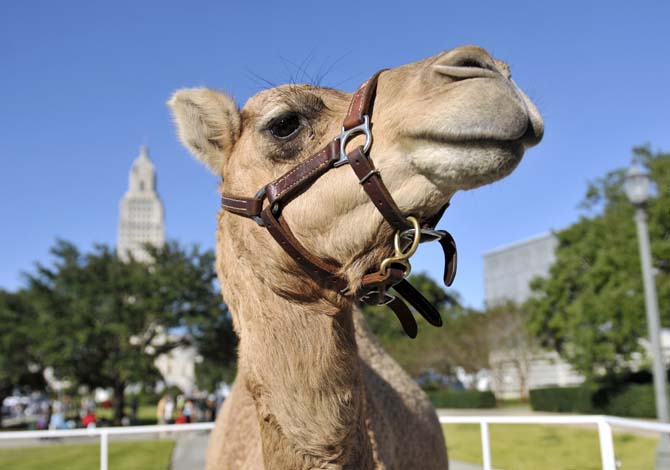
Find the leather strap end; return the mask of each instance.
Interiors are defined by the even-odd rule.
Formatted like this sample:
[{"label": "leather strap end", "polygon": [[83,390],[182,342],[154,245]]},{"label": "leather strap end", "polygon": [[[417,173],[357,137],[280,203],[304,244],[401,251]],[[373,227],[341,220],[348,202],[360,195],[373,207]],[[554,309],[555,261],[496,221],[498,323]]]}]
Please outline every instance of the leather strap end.
[{"label": "leather strap end", "polygon": [[392,301],[387,304],[395,314],[402,326],[405,333],[412,339],[416,338],[418,331],[418,327],[415,319],[410,310],[407,306],[404,301],[396,297]]},{"label": "leather strap end", "polygon": [[393,287],[407,302],[415,308],[417,312],[423,316],[430,324],[437,327],[441,327],[443,323],[440,313],[437,310],[424,296],[405,279],[402,280]]},{"label": "leather strap end", "polygon": [[457,249],[455,241],[451,235],[445,231],[441,230],[438,232],[442,234],[442,236],[439,241],[443,251],[445,262],[443,281],[446,286],[451,286],[455,278],[457,270]]}]

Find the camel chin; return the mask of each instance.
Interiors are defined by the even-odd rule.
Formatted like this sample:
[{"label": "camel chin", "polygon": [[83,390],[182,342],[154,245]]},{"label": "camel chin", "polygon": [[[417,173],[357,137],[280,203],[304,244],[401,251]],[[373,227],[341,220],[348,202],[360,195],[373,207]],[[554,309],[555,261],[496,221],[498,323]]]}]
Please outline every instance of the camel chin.
[{"label": "camel chin", "polygon": [[522,159],[524,152],[524,146],[518,142],[479,142],[481,143],[445,144],[437,146],[433,144],[418,143],[407,158],[414,169],[421,174],[436,187],[446,194],[451,194],[456,191],[473,189],[499,180],[509,175],[515,169]]}]

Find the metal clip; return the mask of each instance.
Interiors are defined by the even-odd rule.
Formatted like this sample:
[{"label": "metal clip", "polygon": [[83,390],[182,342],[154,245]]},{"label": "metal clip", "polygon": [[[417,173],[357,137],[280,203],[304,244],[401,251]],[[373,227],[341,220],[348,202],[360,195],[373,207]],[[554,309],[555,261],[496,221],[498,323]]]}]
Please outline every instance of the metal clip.
[{"label": "metal clip", "polygon": [[[425,242],[434,241],[440,241],[443,237],[442,233],[436,230],[424,228],[420,229],[421,239],[421,243]],[[414,228],[403,231],[400,235],[403,241],[410,242],[414,240],[414,235],[415,231]]]},{"label": "metal clip", "polygon": [[372,136],[369,123],[369,116],[363,116],[364,122],[361,124],[350,129],[346,129],[343,127],[339,137],[340,141],[340,150],[339,159],[334,162],[334,167],[339,167],[349,162],[346,154],[346,145],[351,138],[360,134],[364,134],[366,139],[363,148],[364,153],[368,152],[372,143]]},{"label": "metal clip", "polygon": [[401,246],[401,232],[396,232],[394,240],[394,255],[383,260],[380,266],[380,274],[385,275],[389,267],[393,264],[399,264],[406,268],[404,276],[407,277],[411,270],[411,266],[408,261],[411,256],[413,256],[417,249],[421,238],[421,232],[418,220],[412,216],[408,216],[407,220],[412,223],[413,227],[412,231],[414,236],[412,242],[408,248],[404,252]]},{"label": "metal clip", "polygon": [[382,296],[382,292],[378,290],[371,290],[364,296],[360,300],[370,305],[375,305],[379,306],[383,305],[387,305],[393,301],[396,297],[384,291]]}]

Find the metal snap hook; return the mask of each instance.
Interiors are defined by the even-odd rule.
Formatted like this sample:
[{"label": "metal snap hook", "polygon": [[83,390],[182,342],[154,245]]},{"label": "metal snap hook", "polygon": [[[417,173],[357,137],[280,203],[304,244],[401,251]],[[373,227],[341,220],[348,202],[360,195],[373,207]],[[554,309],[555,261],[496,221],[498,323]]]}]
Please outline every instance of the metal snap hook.
[{"label": "metal snap hook", "polygon": [[408,260],[412,256],[413,256],[418,248],[421,238],[421,232],[418,220],[412,216],[408,216],[407,219],[413,226],[413,238],[412,242],[405,252],[403,251],[401,245],[401,234],[398,230],[395,235],[394,240],[394,255],[383,260],[380,266],[380,274],[385,275],[392,264],[397,264],[402,265],[405,269],[404,277],[407,277],[411,271],[411,266]]}]

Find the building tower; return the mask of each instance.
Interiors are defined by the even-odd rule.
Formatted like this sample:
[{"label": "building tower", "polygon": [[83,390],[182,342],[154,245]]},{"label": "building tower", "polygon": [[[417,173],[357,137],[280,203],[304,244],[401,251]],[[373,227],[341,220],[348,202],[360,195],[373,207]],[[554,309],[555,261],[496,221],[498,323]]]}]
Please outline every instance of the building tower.
[{"label": "building tower", "polygon": [[164,215],[163,206],[156,191],[156,176],[155,167],[149,159],[147,148],[142,146],[139,154],[131,166],[128,189],[120,202],[120,207],[117,246],[117,254],[124,260],[128,260],[131,254],[136,260],[147,262],[150,258],[143,246],[148,243],[158,246],[163,246],[165,240],[164,229]]}]

